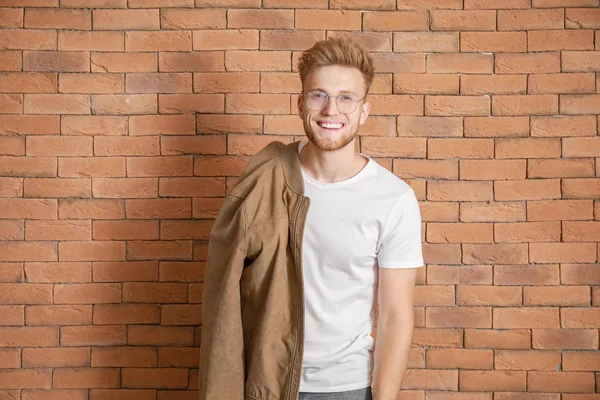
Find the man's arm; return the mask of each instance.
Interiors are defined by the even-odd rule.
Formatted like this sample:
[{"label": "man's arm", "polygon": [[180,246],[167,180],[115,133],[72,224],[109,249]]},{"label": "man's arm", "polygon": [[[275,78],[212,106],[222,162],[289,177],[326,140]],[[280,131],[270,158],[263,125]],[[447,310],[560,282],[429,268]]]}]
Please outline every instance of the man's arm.
[{"label": "man's arm", "polygon": [[378,292],[379,312],[375,350],[373,381],[373,388],[374,400],[396,400],[406,371],[411,344],[414,325],[413,297],[417,268],[402,268],[396,269],[380,268]]}]

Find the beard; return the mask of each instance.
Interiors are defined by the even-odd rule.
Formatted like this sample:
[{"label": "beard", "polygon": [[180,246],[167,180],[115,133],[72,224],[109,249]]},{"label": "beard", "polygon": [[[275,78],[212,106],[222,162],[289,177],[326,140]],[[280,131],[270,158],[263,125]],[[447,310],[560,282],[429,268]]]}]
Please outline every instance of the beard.
[{"label": "beard", "polygon": [[303,122],[305,133],[308,138],[319,150],[324,151],[331,152],[339,150],[351,143],[356,137],[358,133],[358,124],[355,126],[352,124],[345,125],[342,129],[346,128],[346,132],[336,139],[319,136],[315,132],[309,121],[304,120]]}]

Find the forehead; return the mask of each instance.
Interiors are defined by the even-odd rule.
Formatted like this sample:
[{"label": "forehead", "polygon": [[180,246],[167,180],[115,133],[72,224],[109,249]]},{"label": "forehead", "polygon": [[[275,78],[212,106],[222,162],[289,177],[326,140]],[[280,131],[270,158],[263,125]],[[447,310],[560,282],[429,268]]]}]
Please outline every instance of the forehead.
[{"label": "forehead", "polygon": [[358,94],[362,94],[365,90],[365,83],[361,72],[357,68],[344,66],[332,65],[313,68],[307,75],[304,82],[304,91],[310,91],[316,89],[321,89],[330,94],[342,92],[352,92]]}]

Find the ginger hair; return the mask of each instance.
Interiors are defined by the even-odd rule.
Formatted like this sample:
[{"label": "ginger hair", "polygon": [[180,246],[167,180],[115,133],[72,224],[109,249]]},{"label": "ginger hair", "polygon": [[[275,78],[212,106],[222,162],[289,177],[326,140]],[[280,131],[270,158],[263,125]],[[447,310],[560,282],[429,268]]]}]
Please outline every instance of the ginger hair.
[{"label": "ginger hair", "polygon": [[310,71],[314,68],[325,66],[336,65],[357,68],[361,73],[364,79],[367,94],[373,81],[375,71],[372,58],[367,50],[362,47],[353,40],[347,37],[337,37],[317,42],[309,49],[304,51],[299,59],[298,66],[300,76],[302,84]]}]

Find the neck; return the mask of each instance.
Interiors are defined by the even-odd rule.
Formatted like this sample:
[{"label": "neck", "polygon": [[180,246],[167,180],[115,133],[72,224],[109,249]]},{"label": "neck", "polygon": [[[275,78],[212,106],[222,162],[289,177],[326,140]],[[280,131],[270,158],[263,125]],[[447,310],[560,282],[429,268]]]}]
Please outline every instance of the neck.
[{"label": "neck", "polygon": [[310,141],[305,145],[300,154],[300,163],[305,172],[320,182],[329,183],[339,182],[350,178],[357,174],[367,164],[368,160],[356,152],[355,145],[355,139],[343,148],[335,151],[323,151],[318,148]]}]

